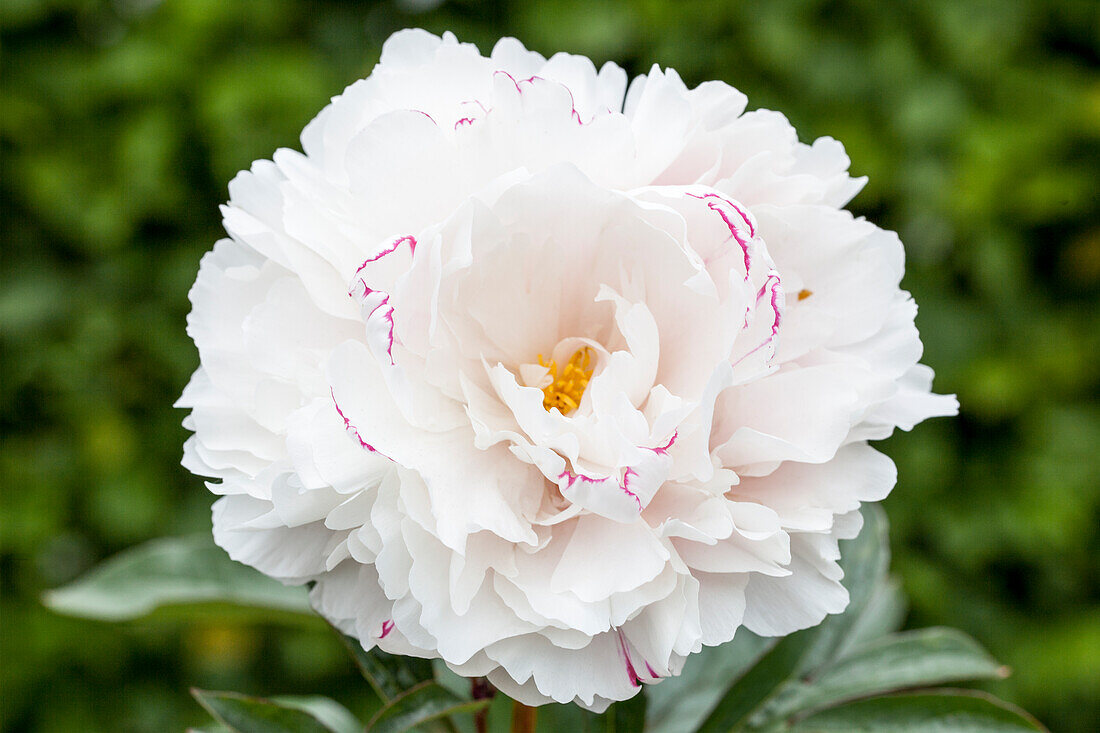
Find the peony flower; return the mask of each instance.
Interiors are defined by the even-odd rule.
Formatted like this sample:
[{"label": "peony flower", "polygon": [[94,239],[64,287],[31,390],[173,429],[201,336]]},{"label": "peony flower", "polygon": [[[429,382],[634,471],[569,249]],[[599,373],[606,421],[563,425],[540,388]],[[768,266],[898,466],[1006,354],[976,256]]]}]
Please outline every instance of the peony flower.
[{"label": "peony flower", "polygon": [[597,711],[679,671],[700,647],[728,642],[741,627],[762,635],[787,635],[846,608],[837,542],[860,531],[859,503],[883,499],[896,481],[893,462],[866,444],[932,416],[954,414],[955,398],[932,395],[911,297],[900,289],[904,252],[897,237],[842,209],[865,181],[850,177],[843,147],[828,137],[803,145],[781,113],[745,110],[746,97],[721,81],[688,90],[674,71],[657,68],[629,83],[622,69],[559,53],[548,60],[512,39],[500,40],[488,58],[452,37],[407,30],[391,37],[373,74],[347,88],[302,132],[303,153],[283,149],[234,178],[223,214],[227,234],[202,261],[187,325],[202,361],[178,404],[191,409],[183,465],[212,481],[214,539],[235,559],[289,584],[309,583],[316,610],[367,648],[442,660],[457,674],[486,677],[509,696],[526,703],[572,702]]}]

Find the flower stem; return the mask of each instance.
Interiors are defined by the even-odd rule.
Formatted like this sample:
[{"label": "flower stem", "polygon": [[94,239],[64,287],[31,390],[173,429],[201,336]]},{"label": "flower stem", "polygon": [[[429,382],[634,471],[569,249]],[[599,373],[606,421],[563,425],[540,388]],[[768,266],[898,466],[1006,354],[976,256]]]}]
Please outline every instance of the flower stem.
[{"label": "flower stem", "polygon": [[537,708],[527,706],[517,701],[513,701],[513,711],[512,718],[511,733],[535,733],[536,729]]},{"label": "flower stem", "polygon": [[[478,677],[471,680],[471,695],[474,700],[492,699],[496,691],[486,678],[482,677]],[[476,733],[488,733],[488,706],[477,711],[474,716],[474,722]]]}]

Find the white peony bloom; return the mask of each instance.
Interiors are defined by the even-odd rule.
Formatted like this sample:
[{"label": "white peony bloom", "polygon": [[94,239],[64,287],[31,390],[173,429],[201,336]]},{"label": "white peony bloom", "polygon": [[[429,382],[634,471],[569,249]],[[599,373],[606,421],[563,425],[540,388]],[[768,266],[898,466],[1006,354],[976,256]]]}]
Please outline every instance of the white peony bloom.
[{"label": "white peony bloom", "polygon": [[178,404],[190,409],[184,466],[212,478],[214,538],[233,558],[289,583],[313,582],[311,601],[338,628],[388,652],[442,659],[459,675],[481,675],[522,703],[573,702],[596,711],[680,670],[693,652],[731,640],[741,626],[761,635],[785,635],[845,609],[837,541],[858,534],[860,502],[882,500],[896,481],[893,463],[866,444],[931,416],[955,414],[955,398],[932,395],[910,296],[900,289],[904,252],[897,237],[841,209],[860,188],[840,143],[826,137],[804,146],[781,113],[745,110],[746,97],[722,82],[687,89],[675,72],[656,68],[628,85],[624,70],[562,53],[547,59],[506,38],[487,57],[452,37],[407,30],[391,37],[374,72],[332,101],[302,133],[303,153],[283,149],[234,178],[223,214],[228,235],[202,260],[188,325],[202,362]]}]

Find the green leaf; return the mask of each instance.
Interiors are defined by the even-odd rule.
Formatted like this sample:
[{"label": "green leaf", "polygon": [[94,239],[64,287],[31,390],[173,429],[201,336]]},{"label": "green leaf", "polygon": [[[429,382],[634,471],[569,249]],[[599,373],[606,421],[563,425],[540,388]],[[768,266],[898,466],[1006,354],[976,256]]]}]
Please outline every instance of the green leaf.
[{"label": "green leaf", "polygon": [[[936,628],[898,634],[887,633],[900,619],[905,605],[889,575],[885,516],[876,505],[864,507],[865,526],[859,536],[841,546],[850,604],[843,614],[829,617],[817,627],[798,632],[779,641],[726,692],[699,729],[700,733],[722,733],[733,730],[786,731],[798,716],[812,713],[807,720],[836,727],[821,730],[864,730],[848,724],[845,718],[825,715],[831,709],[856,709],[870,715],[879,709],[873,706],[853,708],[873,700],[859,700],[886,692],[953,681],[1004,676],[1006,670],[972,639],[958,631]],[[992,698],[967,696],[959,692],[945,702],[939,699],[929,715],[938,715],[953,703],[965,712],[972,709],[990,710],[1018,722],[1018,714]],[[892,704],[915,721],[920,721],[911,699]],[[957,730],[947,725],[939,730]]]},{"label": "green leaf", "polygon": [[699,729],[700,733],[724,733],[736,727],[747,726],[751,719],[754,726],[766,723],[771,717],[764,713],[770,703],[806,672],[818,669],[835,659],[842,649],[851,644],[852,633],[875,593],[876,588],[886,583],[889,560],[886,518],[878,505],[865,505],[862,510],[864,525],[858,537],[841,543],[841,565],[845,573],[844,584],[850,595],[849,607],[842,614],[829,616],[818,626],[795,633],[780,640],[761,659],[727,690]]},{"label": "green leaf", "polygon": [[871,641],[885,635],[899,630],[902,626],[908,611],[908,603],[898,579],[889,576],[882,579],[877,585],[860,617],[851,629],[845,647]]},{"label": "green leaf", "polygon": [[[364,650],[358,640],[337,631],[338,635],[345,646],[352,654],[361,673],[383,702],[390,702],[401,696],[403,692],[419,684],[433,679],[433,668],[430,660],[407,656],[391,655],[375,647],[371,651]],[[453,697],[459,697],[452,692]]]},{"label": "green leaf", "polygon": [[[651,725],[646,725],[646,713],[648,705],[648,695],[659,686],[647,686],[630,700],[614,703],[601,715],[586,710],[574,704],[553,704],[543,705],[538,708],[537,721],[537,730],[552,733],[559,731],[567,731],[571,733],[637,733],[643,730],[657,730]],[[500,733],[510,729],[506,726]]]},{"label": "green leaf", "polygon": [[827,733],[839,731],[846,733],[1015,733],[1021,731],[1044,731],[1043,726],[1019,709],[981,692],[958,690],[937,690],[925,692],[901,694],[858,701],[817,713],[797,723],[791,730],[800,733]]},{"label": "green leaf", "polygon": [[369,722],[366,729],[370,733],[401,733],[426,722],[461,713],[472,713],[489,706],[490,700],[465,700],[433,681],[426,681],[404,692],[387,703]]},{"label": "green leaf", "polygon": [[[599,716],[574,704],[563,704],[554,703],[540,706],[538,710],[536,730],[552,733],[559,731],[568,731],[572,733],[603,733],[605,724]],[[510,726],[505,725],[499,732],[504,733],[510,730]],[[495,729],[492,733],[499,733]]]},{"label": "green leaf", "polygon": [[[590,733],[584,722],[595,719],[595,715],[572,704],[552,703],[538,707],[537,724],[538,731],[569,731],[577,733]],[[511,733],[514,701],[504,694],[498,692],[492,696],[486,714],[489,733]],[[469,733],[473,730],[472,726],[463,733]],[[457,722],[461,723],[463,719],[459,718]]]},{"label": "green leaf", "polygon": [[192,695],[215,719],[237,733],[333,733],[332,729],[328,728],[312,715],[300,709],[279,704],[273,701],[227,692],[205,691],[193,688]]},{"label": "green leaf", "polygon": [[847,609],[841,614],[828,616],[814,631],[811,648],[800,664],[799,673],[816,669],[836,658],[854,642],[855,634],[879,587],[889,582],[887,574],[890,558],[888,539],[888,523],[884,512],[878,504],[866,504],[860,509],[865,523],[857,537],[840,543],[841,559],[839,563],[844,572],[843,584],[849,592],[850,599]]},{"label": "green leaf", "polygon": [[612,704],[600,717],[601,726],[596,729],[605,733],[638,733],[645,728],[647,699],[645,688],[630,699]]},{"label": "green leaf", "polygon": [[44,594],[43,601],[50,609],[63,614],[109,621],[127,620],[147,615],[159,607],[180,605],[187,606],[215,603],[224,603],[312,615],[304,588],[285,586],[251,568],[233,561],[205,535],[157,539],[129,549],[109,559],[72,583]]},{"label": "green leaf", "polygon": [[713,709],[728,687],[730,681],[738,678],[773,644],[775,640],[759,637],[741,628],[734,640],[716,647],[704,647],[700,652],[689,657],[680,675],[664,680],[659,684],[645,689],[648,700],[648,722],[651,727],[664,733],[693,733],[709,711]]},{"label": "green leaf", "polygon": [[1004,677],[1008,672],[971,638],[959,631],[941,628],[930,628],[882,637],[876,641],[857,648],[814,679],[791,683],[766,711],[770,719],[785,717],[797,712],[820,709],[845,701],[902,689],[965,680]]},{"label": "green leaf", "polygon": [[307,712],[323,724],[334,733],[361,733],[363,727],[359,720],[345,707],[331,698],[315,695],[308,696],[280,696],[271,698],[272,702],[286,707],[293,708]]},{"label": "green leaf", "polygon": [[698,733],[722,733],[739,728],[747,722],[751,715],[776,694],[779,689],[794,675],[811,647],[816,629],[808,629],[783,638],[738,680],[728,690],[698,729]]},{"label": "green leaf", "polygon": [[450,669],[442,659],[431,659],[432,678],[442,686],[452,692],[457,696],[464,699],[470,699],[472,695],[472,680],[456,673]]}]

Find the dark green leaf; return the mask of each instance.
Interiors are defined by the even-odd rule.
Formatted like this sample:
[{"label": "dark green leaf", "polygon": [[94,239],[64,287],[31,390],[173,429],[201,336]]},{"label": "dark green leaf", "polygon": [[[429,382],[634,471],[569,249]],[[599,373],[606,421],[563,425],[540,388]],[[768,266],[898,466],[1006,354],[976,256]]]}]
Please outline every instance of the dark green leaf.
[{"label": "dark green leaf", "polygon": [[[538,707],[537,731],[547,731],[551,733],[558,731],[568,731],[572,733],[600,733],[604,732],[602,717],[585,710],[574,704],[560,704],[555,703]],[[491,733],[503,733],[510,730],[510,726],[504,726],[500,731],[495,730]]]},{"label": "dark green leaf", "polygon": [[[590,733],[584,725],[585,716],[595,719],[594,715],[572,704],[553,704],[539,706],[537,722],[539,729],[548,731],[565,730],[581,733]],[[489,733],[511,733],[512,714],[514,702],[506,695],[498,693],[492,697],[487,710],[488,727]]]},{"label": "dark green leaf", "polygon": [[312,615],[304,588],[285,586],[253,569],[233,561],[206,534],[188,537],[157,539],[129,549],[109,559],[73,583],[46,593],[43,600],[48,607],[60,613],[94,619],[117,621],[141,617],[162,606],[226,603]]},{"label": "dark green leaf", "polygon": [[811,647],[816,629],[809,629],[784,637],[756,664],[732,685],[700,727],[697,733],[723,733],[744,725],[753,713],[771,699],[796,672]]},{"label": "dark green leaf", "polygon": [[865,524],[856,539],[840,542],[841,559],[839,564],[844,571],[843,583],[849,592],[850,600],[847,609],[841,614],[828,616],[814,631],[814,638],[810,649],[800,664],[799,673],[804,673],[818,668],[839,656],[847,646],[851,645],[855,630],[879,587],[887,582],[887,572],[889,565],[888,524],[882,508],[876,504],[865,504],[861,510]]},{"label": "dark green leaf", "polygon": [[[552,704],[539,706],[537,717],[537,728],[538,732],[555,733],[565,730],[569,733],[638,733],[646,727],[645,716],[649,702],[648,697],[654,690],[659,689],[660,685],[647,686],[634,697],[629,700],[612,704],[603,714],[592,713],[574,704]],[[507,725],[492,733],[505,733],[510,729]],[[663,728],[655,728],[651,724],[648,729],[665,731]]]},{"label": "dark green leaf", "polygon": [[980,692],[955,690],[938,690],[928,692],[901,694],[858,701],[817,713],[796,724],[792,730],[801,733],[828,733],[838,731],[846,733],[1013,733],[1021,731],[1043,731],[1044,727],[1021,710]]},{"label": "dark green leaf", "polygon": [[789,685],[768,709],[768,718],[786,717],[796,712],[819,709],[845,701],[902,689],[975,679],[1004,677],[1006,670],[972,639],[959,631],[940,628],[930,628],[882,637],[876,641],[857,648],[811,682],[797,682]]},{"label": "dark green leaf", "polygon": [[456,714],[475,712],[489,705],[490,700],[464,700],[434,681],[426,681],[408,690],[388,702],[374,717],[367,726],[368,733],[400,733],[423,723]]},{"label": "dark green leaf", "polygon": [[630,699],[612,704],[604,714],[600,715],[602,726],[597,729],[603,733],[638,733],[644,729],[646,717],[646,688]]},{"label": "dark green leaf", "polygon": [[898,580],[893,577],[886,577],[879,582],[873,592],[864,611],[850,631],[849,640],[844,644],[845,648],[874,640],[882,636],[899,630],[902,626],[908,611],[908,602]]},{"label": "dark green leaf", "polygon": [[363,727],[361,722],[345,707],[331,698],[314,695],[309,696],[280,696],[271,698],[272,702],[287,707],[305,711],[311,715],[335,733],[360,733]]},{"label": "dark green leaf", "polygon": [[341,640],[352,654],[359,670],[384,703],[396,699],[406,690],[426,681],[433,680],[433,668],[430,660],[389,654],[376,647],[369,651],[365,650],[357,639],[338,632]]},{"label": "dark green leaf", "polygon": [[741,628],[733,641],[716,647],[706,647],[688,658],[680,675],[665,680],[647,689],[649,725],[662,733],[692,733],[727,689],[731,680],[739,678],[750,665],[759,658],[775,640],[759,637]]},{"label": "dark green leaf", "polygon": [[472,679],[459,675],[449,668],[443,660],[438,658],[431,661],[432,678],[442,686],[464,699],[470,699],[472,695]]},{"label": "dark green leaf", "polygon": [[208,691],[193,689],[192,693],[196,700],[218,721],[237,733],[334,733],[331,729],[322,724],[316,717],[300,709],[282,705],[269,700],[241,695],[236,693]]},{"label": "dark green leaf", "polygon": [[798,632],[781,640],[735,683],[729,688],[698,730],[713,733],[721,733],[751,723],[755,727],[765,725],[775,717],[768,712],[777,700],[784,700],[793,685],[800,684],[799,679],[826,667],[850,644],[857,622],[865,612],[877,588],[887,582],[888,555],[886,519],[878,505],[865,505],[862,510],[864,525],[857,538],[841,543],[842,567],[845,573],[844,584],[850,594],[850,603],[844,613],[827,617],[819,626]]}]

